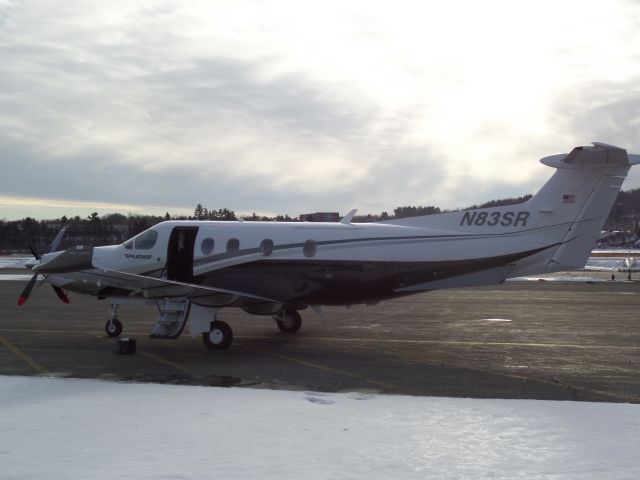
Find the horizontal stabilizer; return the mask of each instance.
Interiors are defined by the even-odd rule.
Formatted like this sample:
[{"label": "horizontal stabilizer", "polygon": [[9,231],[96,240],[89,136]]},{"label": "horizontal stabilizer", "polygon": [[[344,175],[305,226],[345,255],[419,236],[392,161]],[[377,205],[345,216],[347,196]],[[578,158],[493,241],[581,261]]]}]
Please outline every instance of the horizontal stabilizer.
[{"label": "horizontal stabilizer", "polygon": [[576,169],[612,167],[630,166],[640,163],[640,155],[628,155],[625,149],[614,146],[598,142],[593,142],[593,146],[582,146],[576,147],[568,154],[558,154],[545,157],[540,160],[543,164],[560,169]]}]

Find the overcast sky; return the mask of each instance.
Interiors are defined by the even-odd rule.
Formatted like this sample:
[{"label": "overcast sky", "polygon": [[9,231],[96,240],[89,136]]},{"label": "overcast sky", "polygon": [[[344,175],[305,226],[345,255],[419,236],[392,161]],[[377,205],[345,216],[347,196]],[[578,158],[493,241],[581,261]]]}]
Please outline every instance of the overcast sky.
[{"label": "overcast sky", "polygon": [[[435,205],[453,209],[484,201],[535,192],[552,172],[537,159],[597,140],[640,152],[640,2],[608,1],[377,1],[102,1],[0,1],[0,218],[44,218],[98,212],[190,213],[196,205],[268,214],[325,211],[376,213],[403,205]],[[640,172],[634,172],[623,188],[640,187]]]}]

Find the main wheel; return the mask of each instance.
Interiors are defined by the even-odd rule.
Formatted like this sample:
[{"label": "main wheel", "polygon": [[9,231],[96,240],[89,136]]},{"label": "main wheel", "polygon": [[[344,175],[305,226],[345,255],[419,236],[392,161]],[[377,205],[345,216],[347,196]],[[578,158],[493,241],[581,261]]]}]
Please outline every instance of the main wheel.
[{"label": "main wheel", "polygon": [[204,344],[210,349],[215,350],[221,350],[228,349],[233,340],[233,334],[232,330],[228,324],[222,321],[217,321],[217,320],[210,323],[210,332],[205,332],[202,336]]},{"label": "main wheel", "polygon": [[109,337],[117,337],[122,333],[123,327],[122,323],[118,319],[114,318],[114,319],[107,321],[105,325],[105,331]]},{"label": "main wheel", "polygon": [[300,314],[295,310],[284,309],[279,313],[274,316],[277,326],[280,331],[284,333],[295,333],[299,331],[302,324],[302,320]]}]

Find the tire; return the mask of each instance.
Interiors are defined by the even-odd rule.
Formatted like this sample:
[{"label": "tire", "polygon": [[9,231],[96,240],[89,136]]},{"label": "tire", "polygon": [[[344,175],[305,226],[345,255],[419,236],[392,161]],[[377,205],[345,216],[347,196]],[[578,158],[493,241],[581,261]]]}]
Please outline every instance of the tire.
[{"label": "tire", "polygon": [[105,331],[108,336],[112,337],[116,337],[121,334],[123,330],[123,326],[121,322],[117,319],[112,319],[114,320],[107,321],[105,325]]},{"label": "tire", "polygon": [[222,321],[213,321],[210,325],[210,331],[202,334],[204,344],[211,350],[227,350],[233,341],[233,332],[229,325]]},{"label": "tire", "polygon": [[278,314],[274,317],[276,321],[277,326],[280,331],[284,333],[295,333],[299,331],[302,325],[302,320],[300,314],[295,310],[289,310],[287,309]]}]

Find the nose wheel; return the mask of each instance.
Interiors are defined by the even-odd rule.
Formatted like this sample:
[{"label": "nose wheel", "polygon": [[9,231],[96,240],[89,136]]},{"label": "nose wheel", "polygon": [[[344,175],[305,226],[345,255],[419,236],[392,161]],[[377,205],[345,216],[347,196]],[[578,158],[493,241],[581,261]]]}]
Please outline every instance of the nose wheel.
[{"label": "nose wheel", "polygon": [[202,336],[204,344],[211,350],[227,350],[233,341],[233,332],[230,326],[223,321],[215,320],[210,323],[210,328],[209,332],[204,332]]},{"label": "nose wheel", "polygon": [[123,327],[122,323],[116,318],[114,318],[107,321],[105,325],[105,331],[109,337],[117,337],[122,333]]},{"label": "nose wheel", "polygon": [[113,337],[117,337],[122,333],[123,329],[123,325],[118,319],[118,314],[119,304],[111,304],[109,314],[109,318],[105,325],[105,331],[108,336]]}]

